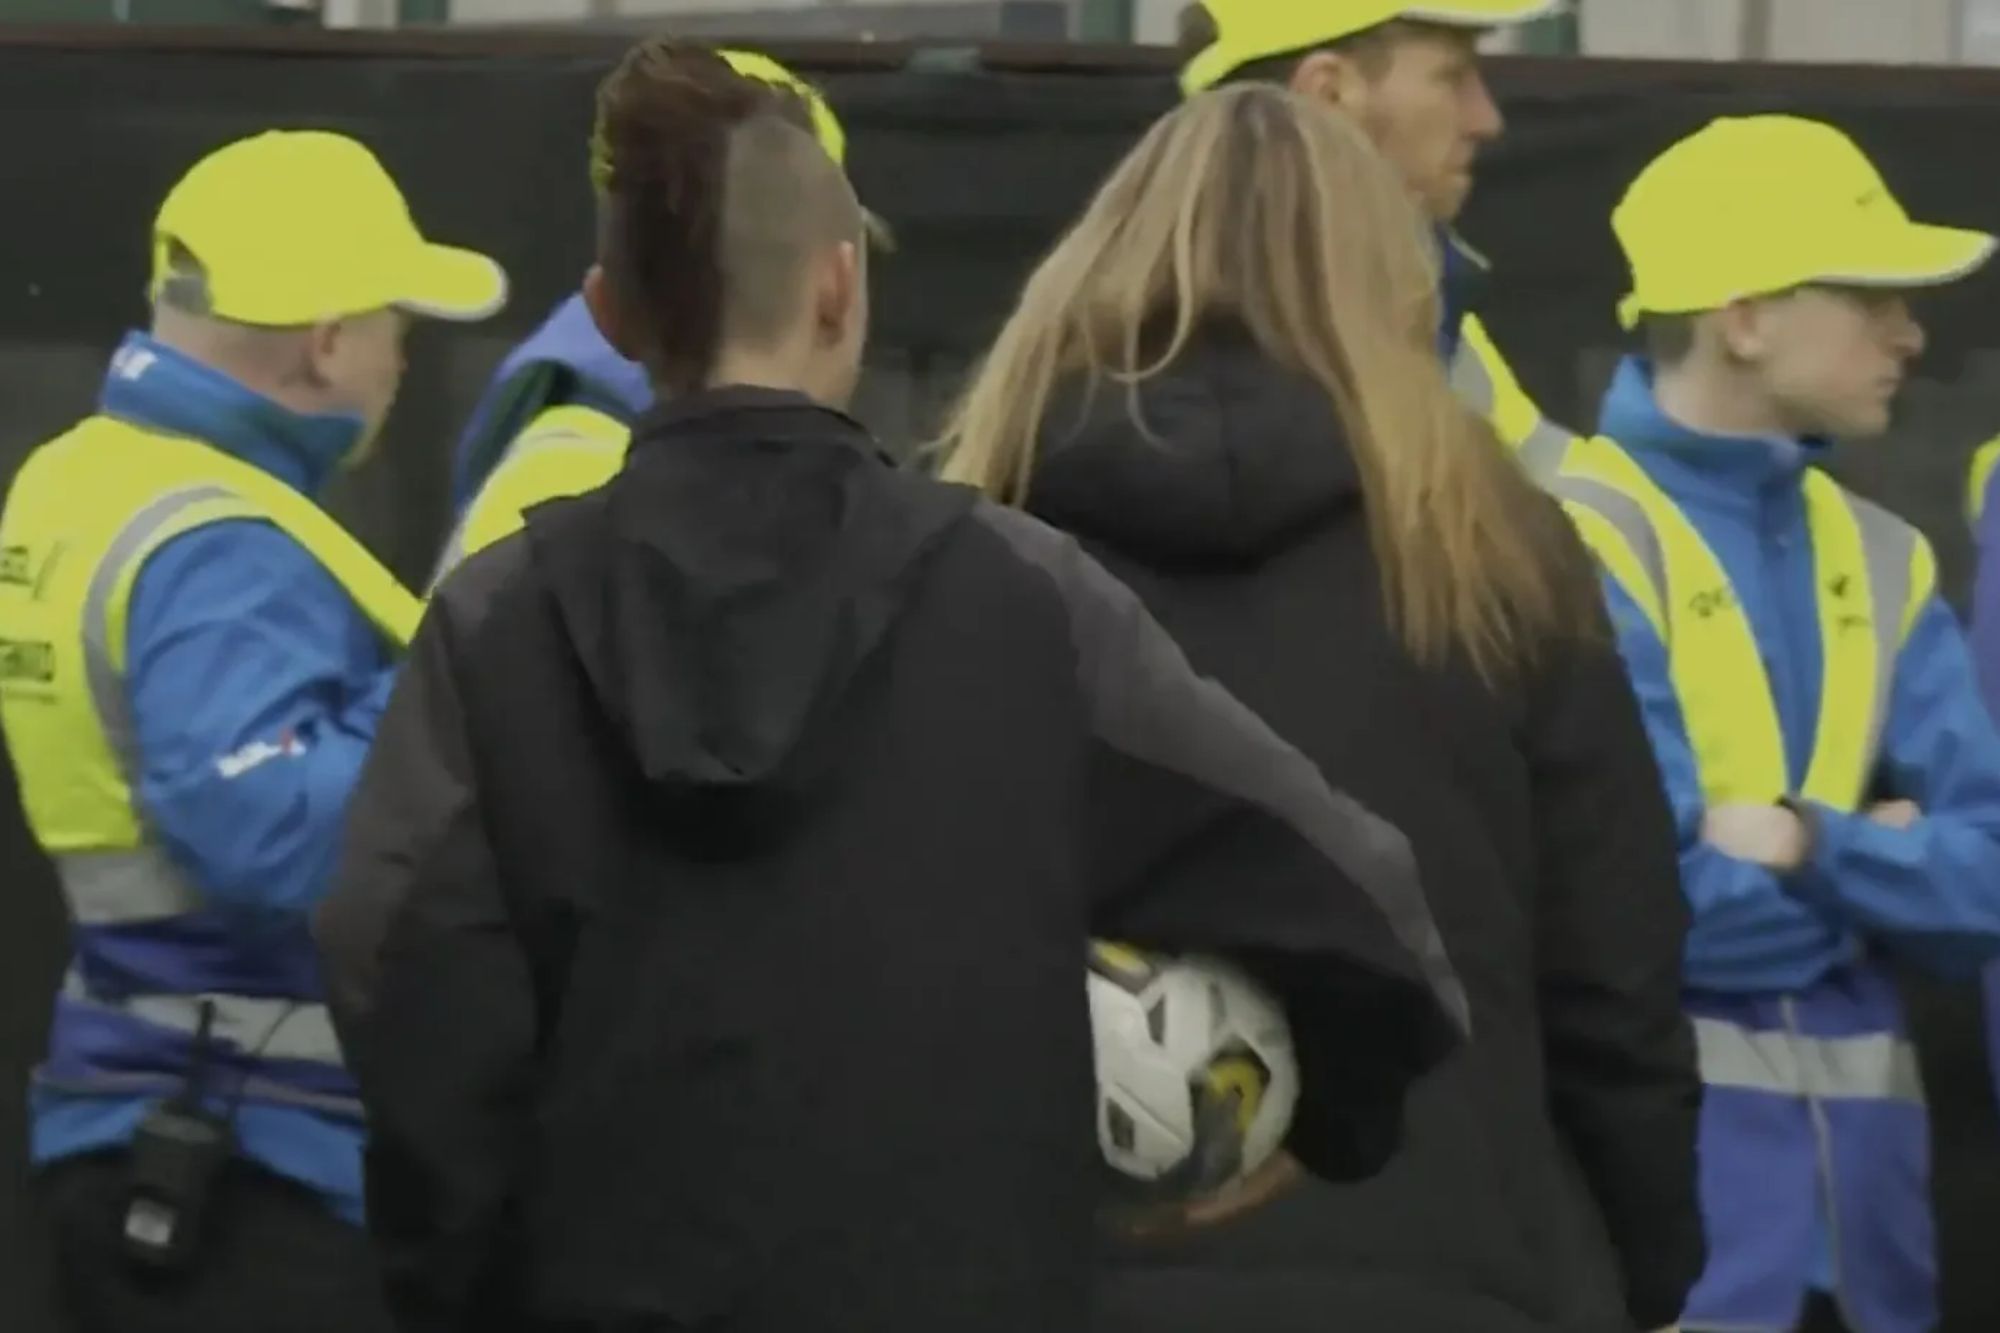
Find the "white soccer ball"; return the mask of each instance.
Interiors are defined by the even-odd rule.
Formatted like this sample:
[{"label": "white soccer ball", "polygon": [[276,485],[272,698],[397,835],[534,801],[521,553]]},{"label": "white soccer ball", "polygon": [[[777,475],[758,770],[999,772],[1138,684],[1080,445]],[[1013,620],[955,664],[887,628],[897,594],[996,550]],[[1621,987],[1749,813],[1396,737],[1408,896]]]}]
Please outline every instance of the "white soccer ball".
[{"label": "white soccer ball", "polygon": [[1279,1004],[1239,970],[1216,959],[1154,955],[1110,943],[1092,943],[1087,984],[1094,1030],[1099,1140],[1118,1202],[1142,1204],[1180,1203],[1208,1197],[1263,1165],[1278,1151],[1289,1130],[1298,1094],[1298,1075],[1290,1032]]}]

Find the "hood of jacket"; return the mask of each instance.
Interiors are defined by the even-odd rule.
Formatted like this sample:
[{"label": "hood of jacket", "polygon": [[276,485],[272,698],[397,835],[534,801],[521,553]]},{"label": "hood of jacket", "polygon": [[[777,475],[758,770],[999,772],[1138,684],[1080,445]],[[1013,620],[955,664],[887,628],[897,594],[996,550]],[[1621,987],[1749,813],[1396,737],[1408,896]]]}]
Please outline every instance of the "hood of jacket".
[{"label": "hood of jacket", "polygon": [[1289,543],[1301,532],[1361,503],[1360,478],[1333,402],[1311,377],[1274,365],[1243,331],[1227,326],[1200,330],[1174,363],[1133,390],[1115,384],[1071,385],[1059,391],[1047,414],[1027,507],[1052,525],[1138,558],[1157,563],[1254,560]]},{"label": "hood of jacket", "polygon": [[799,395],[758,388],[723,388],[660,405],[638,421],[624,471],[593,496],[534,508],[526,524],[531,553],[603,715],[649,783],[752,809],[805,784],[811,765],[802,761],[837,702],[899,617],[929,553],[973,503],[971,494],[896,472],[869,435],[848,417]]}]

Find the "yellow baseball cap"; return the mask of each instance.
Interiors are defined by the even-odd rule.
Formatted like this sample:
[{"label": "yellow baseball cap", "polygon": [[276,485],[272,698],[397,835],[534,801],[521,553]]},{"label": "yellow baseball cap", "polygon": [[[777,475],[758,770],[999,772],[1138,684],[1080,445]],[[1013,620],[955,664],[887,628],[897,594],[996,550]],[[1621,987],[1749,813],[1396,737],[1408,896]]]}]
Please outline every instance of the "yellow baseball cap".
[{"label": "yellow baseball cap", "polygon": [[226,320],[269,328],[304,325],[391,307],[438,318],[469,321],[493,315],[506,302],[507,278],[499,264],[482,254],[429,242],[417,231],[402,193],[372,153],[353,139],[322,131],[271,131],[231,143],[199,161],[170,192],[155,219],[152,294],[156,299],[170,274],[171,246],[177,242],[202,265],[213,315]]},{"label": "yellow baseball cap", "polygon": [[1218,39],[1191,59],[1181,74],[1182,90],[1190,96],[1216,85],[1234,71],[1251,62],[1310,50],[1397,19],[1451,27],[1492,28],[1529,21],[1559,11],[1563,0],[1430,0],[1413,4],[1403,0],[1201,0],[1218,30]]},{"label": "yellow baseball cap", "polygon": [[846,135],[843,126],[819,90],[774,59],[761,53],[741,50],[723,50],[718,53],[740,75],[785,89],[795,94],[805,103],[811,117],[815,136],[835,163],[845,166]]},{"label": "yellow baseball cap", "polygon": [[1633,290],[1619,305],[1620,322],[1629,330],[1646,314],[1686,314],[1718,309],[1737,299],[1776,294],[1811,283],[1894,288],[1938,286],[1967,276],[1989,261],[1997,245],[1992,234],[1913,222],[1859,146],[1832,126],[1788,115],[1719,119],[1669,149],[1642,171],[1613,214],[1612,224],[1633,274]]},{"label": "yellow baseball cap", "polygon": [[[786,89],[800,97],[809,111],[815,136],[832,160],[844,169],[847,141],[844,127],[819,89],[771,57],[757,52],[741,50],[722,50],[717,53],[740,75]],[[894,250],[894,237],[889,227],[878,215],[864,207],[863,213],[870,239],[881,250]]]}]

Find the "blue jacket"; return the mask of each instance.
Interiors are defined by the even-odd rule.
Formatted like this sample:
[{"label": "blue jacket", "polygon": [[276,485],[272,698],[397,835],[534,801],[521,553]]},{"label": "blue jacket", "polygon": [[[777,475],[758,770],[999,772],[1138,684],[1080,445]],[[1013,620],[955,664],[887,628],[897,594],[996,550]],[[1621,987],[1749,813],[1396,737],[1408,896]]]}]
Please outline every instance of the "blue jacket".
[{"label": "blue jacket", "polygon": [[[382,640],[329,573],[279,529],[257,521],[226,521],[199,528],[166,542],[141,568],[128,605],[127,678],[143,769],[135,794],[145,818],[164,848],[213,900],[212,908],[98,941],[79,927],[81,953],[119,952],[122,964],[190,991],[226,990],[317,999],[322,992],[308,914],[325,893],[347,802],[394,679]],[[135,335],[126,346],[144,346],[158,359],[138,379],[107,378],[99,410],[142,425],[199,438],[315,496],[360,439],[358,419],[296,415],[172,350]],[[321,1191],[349,1219],[361,1218],[361,1125],[345,1118],[247,1101],[237,1109],[237,1128],[245,1155]],[[33,1090],[33,1156],[40,1162],[126,1143],[154,1098],[79,1096],[60,1091],[65,1051],[111,1035],[66,1031],[60,1014],[49,1066]],[[218,940],[240,941],[246,931],[259,933],[257,978],[216,976]],[[250,765],[217,763],[258,742],[277,742],[278,755]]]},{"label": "blue jacket", "polygon": [[653,396],[645,369],[623,357],[601,336],[579,293],[564,300],[535,332],[509,352],[492,376],[456,446],[451,493],[454,513],[461,515],[517,434],[547,407],[572,404],[593,407],[621,421],[630,421],[651,406]]},{"label": "blue jacket", "polygon": [[[1808,870],[1784,883],[1769,870],[1722,855],[1699,840],[1703,806],[1692,750],[1669,678],[1665,648],[1643,615],[1614,583],[1609,593],[1615,623],[1679,821],[1684,885],[1695,915],[1686,961],[1688,985],[1698,990],[1756,993],[1800,991],[1878,943],[1948,977],[1967,976],[2000,952],[2000,736],[1982,702],[1963,638],[1952,612],[1936,597],[1922,610],[1899,658],[1882,740],[1879,797],[1914,800],[1926,817],[1910,830],[1890,830],[1855,814],[1821,810],[1819,846]],[[1643,361],[1623,364],[1604,406],[1600,431],[1624,445],[1650,477],[1676,499],[1728,572],[1764,657],[1795,783],[1804,777],[1817,721],[1822,667],[1812,557],[1799,478],[1819,447],[1791,440],[1707,438],[1679,426],[1659,411]]]},{"label": "blue jacket", "polygon": [[1477,305],[1489,275],[1484,259],[1466,245],[1450,227],[1440,226],[1435,232],[1440,272],[1438,295],[1440,321],[1438,343],[1441,359],[1449,366],[1457,354],[1464,319]]}]

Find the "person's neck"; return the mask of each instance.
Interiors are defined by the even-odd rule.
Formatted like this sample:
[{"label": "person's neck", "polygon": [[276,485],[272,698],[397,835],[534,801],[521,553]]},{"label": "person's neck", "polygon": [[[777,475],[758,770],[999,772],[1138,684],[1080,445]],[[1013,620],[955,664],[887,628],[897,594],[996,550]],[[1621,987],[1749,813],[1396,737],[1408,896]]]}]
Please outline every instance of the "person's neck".
[{"label": "person's neck", "polygon": [[283,361],[268,348],[230,336],[199,321],[157,318],[149,334],[155,342],[231,380],[235,384],[296,414],[311,415],[326,411],[325,404],[306,398],[282,369]]},{"label": "person's neck", "polygon": [[1671,370],[1655,369],[1654,400],[1669,419],[1698,434],[1741,438],[1792,437],[1797,433],[1768,396],[1725,372],[1717,373],[1689,365]]},{"label": "person's neck", "polygon": [[725,350],[718,358],[709,378],[709,387],[739,386],[797,393],[823,403],[827,397],[809,369],[796,359],[762,352]]}]

